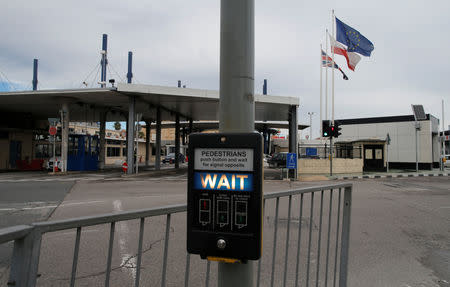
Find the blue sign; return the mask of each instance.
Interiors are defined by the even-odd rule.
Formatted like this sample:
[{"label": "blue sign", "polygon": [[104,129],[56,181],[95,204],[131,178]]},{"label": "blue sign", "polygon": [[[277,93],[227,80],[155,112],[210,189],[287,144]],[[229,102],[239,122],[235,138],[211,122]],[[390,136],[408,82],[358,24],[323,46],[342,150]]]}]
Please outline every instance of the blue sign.
[{"label": "blue sign", "polygon": [[253,191],[253,174],[231,173],[225,173],[203,172],[194,172],[194,189],[201,190],[214,190],[237,191]]},{"label": "blue sign", "polygon": [[306,156],[317,156],[317,148],[306,148]]},{"label": "blue sign", "polygon": [[288,153],[286,159],[286,167],[289,169],[297,169],[297,154],[295,153]]}]

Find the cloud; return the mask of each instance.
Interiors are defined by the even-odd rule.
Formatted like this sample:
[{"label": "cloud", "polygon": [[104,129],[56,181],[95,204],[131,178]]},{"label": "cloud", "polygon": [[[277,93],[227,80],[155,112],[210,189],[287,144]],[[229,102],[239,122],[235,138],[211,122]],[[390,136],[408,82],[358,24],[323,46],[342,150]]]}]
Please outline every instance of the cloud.
[{"label": "cloud", "polygon": [[[255,92],[262,93],[263,78],[269,80],[269,94],[300,97],[300,121],[309,122],[308,111],[318,112],[313,118],[319,117],[319,44],[325,44],[325,28],[331,29],[331,9],[335,8],[336,15],[346,23],[357,29],[375,44],[372,57],[362,59],[354,72],[348,71],[344,58],[337,56],[336,61],[346,72],[351,80],[345,82],[336,74],[336,118],[409,114],[410,104],[423,103],[426,111],[440,118],[442,98],[449,102],[450,73],[447,67],[450,62],[450,38],[444,34],[450,27],[449,12],[450,2],[445,0],[424,1],[412,0],[406,3],[384,0],[373,2],[349,0],[302,1],[288,0],[281,1],[259,0],[255,2]],[[0,46],[0,68],[11,81],[31,85],[33,58],[39,58],[39,88],[78,88],[100,61],[101,34],[108,34],[108,56],[111,67],[108,78],[125,79],[128,51],[133,51],[133,65],[134,81],[142,83],[175,86],[179,79],[189,87],[212,89],[219,89],[220,1],[198,0],[189,2],[184,0],[154,1],[106,1],[102,0],[80,1],[64,1],[46,0],[36,1],[17,0],[5,2],[0,12],[0,37],[4,40]],[[450,116],[446,116],[446,125],[450,125]],[[91,85],[99,80],[92,79]],[[446,102],[446,112],[450,111]]]}]

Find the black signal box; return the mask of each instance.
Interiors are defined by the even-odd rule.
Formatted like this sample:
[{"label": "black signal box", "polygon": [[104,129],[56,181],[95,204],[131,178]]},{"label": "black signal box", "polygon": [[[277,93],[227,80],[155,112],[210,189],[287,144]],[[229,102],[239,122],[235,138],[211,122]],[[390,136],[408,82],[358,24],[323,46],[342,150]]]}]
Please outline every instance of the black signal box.
[{"label": "black signal box", "polygon": [[187,234],[187,252],[194,254],[198,254],[203,258],[222,258],[235,259],[243,261],[260,259],[262,244],[262,181],[263,177],[262,168],[262,136],[257,133],[217,133],[215,134],[193,134],[189,135],[188,164]]}]

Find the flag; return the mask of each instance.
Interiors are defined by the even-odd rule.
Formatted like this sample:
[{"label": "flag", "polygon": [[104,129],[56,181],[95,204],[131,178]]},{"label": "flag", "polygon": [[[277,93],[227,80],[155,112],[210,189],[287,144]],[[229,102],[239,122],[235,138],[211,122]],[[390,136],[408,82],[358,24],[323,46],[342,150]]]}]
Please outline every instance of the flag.
[{"label": "flag", "polygon": [[331,48],[334,53],[337,54],[344,56],[347,60],[348,68],[353,71],[358,63],[361,59],[361,55],[360,57],[356,52],[348,52],[346,48],[341,44],[334,39],[330,34],[328,34],[330,41]]},{"label": "flag", "polygon": [[[322,56],[322,67],[330,67],[330,69],[333,65],[333,59],[330,57],[322,50],[321,52]],[[338,69],[343,75],[343,79],[346,80],[348,80],[348,78],[347,76],[339,66],[335,63],[334,64],[334,68]]]},{"label": "flag", "polygon": [[372,51],[374,50],[374,46],[371,41],[370,41],[356,30],[353,28],[347,25],[341,21],[336,17],[336,37],[337,41],[347,46],[347,52],[355,52],[360,54],[364,56],[370,56]]}]

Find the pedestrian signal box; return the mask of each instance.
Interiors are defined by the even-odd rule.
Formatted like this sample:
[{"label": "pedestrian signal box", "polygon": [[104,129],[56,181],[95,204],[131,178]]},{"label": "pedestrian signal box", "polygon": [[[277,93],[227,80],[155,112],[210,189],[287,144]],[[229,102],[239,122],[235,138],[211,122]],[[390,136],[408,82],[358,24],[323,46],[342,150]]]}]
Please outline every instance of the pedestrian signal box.
[{"label": "pedestrian signal box", "polygon": [[190,134],[188,154],[189,162],[188,174],[187,239],[187,252],[194,254],[199,254],[203,259],[210,258],[235,259],[243,261],[260,259],[262,244],[262,159],[262,136],[257,133],[218,133],[214,134]]}]

